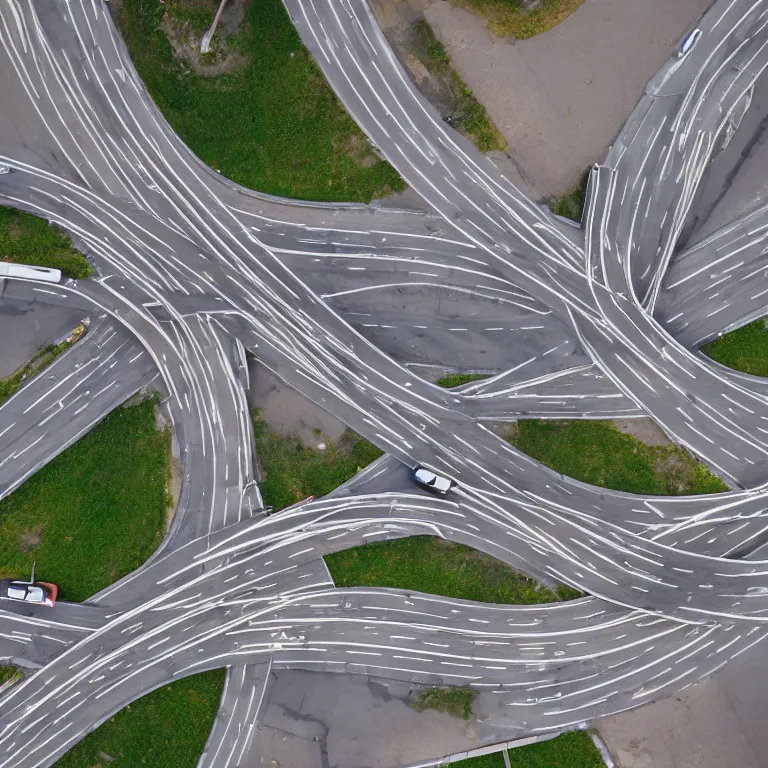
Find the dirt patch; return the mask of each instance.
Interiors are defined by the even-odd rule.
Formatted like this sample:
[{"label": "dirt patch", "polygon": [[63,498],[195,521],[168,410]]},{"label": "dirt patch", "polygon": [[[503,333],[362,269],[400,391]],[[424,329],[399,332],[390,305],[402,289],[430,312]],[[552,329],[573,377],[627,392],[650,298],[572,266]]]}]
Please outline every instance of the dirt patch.
[{"label": "dirt patch", "polygon": [[638,419],[618,419],[613,422],[617,429],[623,433],[628,434],[636,438],[648,446],[667,446],[672,444],[664,431],[652,420],[647,418],[640,418]]},{"label": "dirt patch", "polygon": [[687,455],[670,446],[664,453],[660,453],[653,461],[654,470],[659,476],[663,477],[670,495],[684,495],[690,492],[690,488],[694,487],[697,471],[701,465]]},{"label": "dirt patch", "polygon": [[347,428],[345,424],[286,384],[268,369],[253,358],[249,358],[250,388],[248,395],[249,405],[253,408],[258,408],[263,419],[273,431],[284,436],[297,435],[304,446],[317,449],[328,442],[335,442],[342,438]]},{"label": "dirt patch", "polygon": [[363,134],[351,134],[347,138],[343,145],[336,148],[342,153],[348,155],[353,161],[357,165],[364,168],[372,168],[379,160],[372,146]]},{"label": "dirt patch", "polygon": [[[241,52],[233,50],[230,38],[240,31],[244,17],[244,3],[240,0],[231,0],[223,11],[215,34],[211,42],[210,53],[200,54],[200,43],[202,36],[200,25],[188,20],[166,13],[159,27],[166,35],[177,58],[185,61],[197,75],[208,77],[216,77],[244,67],[248,64],[248,57]],[[212,6],[211,21],[216,7]],[[205,8],[210,4],[204,3]]]},{"label": "dirt patch", "polygon": [[154,409],[155,425],[156,431],[164,433],[167,437],[167,443],[169,447],[168,465],[165,486],[166,505],[165,514],[165,532],[169,530],[178,504],[181,487],[182,466],[177,442],[173,433],[171,424],[163,407],[156,404]]},{"label": "dirt patch", "polygon": [[42,540],[42,534],[45,527],[45,523],[41,523],[29,530],[24,532],[19,535],[19,547],[25,554],[29,554],[41,544]]}]

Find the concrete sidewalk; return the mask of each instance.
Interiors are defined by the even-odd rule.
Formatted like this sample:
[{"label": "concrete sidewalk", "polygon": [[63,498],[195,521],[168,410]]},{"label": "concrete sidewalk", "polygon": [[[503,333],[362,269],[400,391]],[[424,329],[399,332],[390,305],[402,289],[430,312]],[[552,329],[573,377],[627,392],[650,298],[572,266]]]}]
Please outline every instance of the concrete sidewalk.
[{"label": "concrete sidewalk", "polygon": [[768,703],[765,682],[768,677],[768,647],[761,643],[749,652],[735,659],[716,675],[681,694],[624,714],[604,719],[597,724],[603,738],[616,761],[617,768],[762,768],[768,767],[768,729],[765,725]]},{"label": "concrete sidewalk", "polygon": [[508,151],[541,196],[558,195],[575,186],[588,166],[603,159],[611,143],[640,98],[645,85],[676,48],[682,36],[711,4],[710,0],[586,0],[576,12],[557,27],[528,41],[492,36],[482,18],[454,6],[445,0],[409,0],[411,5],[423,13],[452,58],[453,66],[481,102],[509,143]]}]

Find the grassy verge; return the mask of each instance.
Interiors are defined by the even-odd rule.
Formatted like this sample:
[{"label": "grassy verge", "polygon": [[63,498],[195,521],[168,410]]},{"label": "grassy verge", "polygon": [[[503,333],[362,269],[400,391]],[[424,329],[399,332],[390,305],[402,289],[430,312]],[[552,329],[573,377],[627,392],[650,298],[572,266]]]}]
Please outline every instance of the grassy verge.
[{"label": "grassy verge", "polygon": [[79,325],[68,339],[57,345],[52,344],[44,346],[35,354],[31,360],[9,377],[0,380],[0,406],[14,395],[23,384],[46,368],[56,357],[62,353],[78,340],[84,331],[84,325]]},{"label": "grassy verge", "polygon": [[531,11],[525,10],[519,0],[451,0],[454,4],[480,14],[488,20],[490,29],[499,36],[513,36],[519,39],[531,38],[552,28],[564,20],[582,4],[583,0],[541,0],[539,6]]},{"label": "grassy verge", "polygon": [[468,383],[474,381],[488,378],[487,374],[450,374],[439,379],[435,382],[438,386],[446,388],[454,388]]},{"label": "grassy verge", "polygon": [[[236,36],[225,40],[236,60],[231,70],[211,77],[197,74],[187,63],[175,57],[166,33],[158,28],[167,7],[158,0],[125,0],[116,18],[134,63],[149,92],[174,129],[204,162],[245,187],[277,195],[324,201],[366,201],[404,189],[404,184],[392,167],[379,159],[331,90],[294,29],[280,0],[262,0],[245,4],[245,17]],[[198,14],[195,8],[203,8],[209,24],[218,3],[175,0],[170,11],[181,17]]]},{"label": "grassy verge", "polygon": [[472,711],[472,704],[479,692],[466,688],[447,686],[428,688],[423,692],[412,702],[412,706],[419,712],[429,709],[447,713],[457,718],[469,719]]},{"label": "grassy verge", "polygon": [[702,347],[702,351],[714,360],[741,372],[764,377],[768,376],[768,320],[760,319],[729,333]]},{"label": "grassy verge", "polygon": [[64,275],[78,279],[86,278],[94,271],[86,258],[73,248],[68,238],[60,233],[41,218],[10,208],[0,206],[0,260],[12,263],[19,263],[60,269]]},{"label": "grassy verge", "polygon": [[254,412],[254,426],[257,452],[267,479],[259,486],[265,503],[272,506],[276,511],[311,495],[319,497],[328,493],[352,477],[361,469],[383,454],[381,451],[349,430],[342,437],[338,443],[327,442],[327,450],[321,451],[305,447],[297,436],[286,437],[272,431],[260,417],[258,412]]},{"label": "grassy verge", "polygon": [[521,420],[510,431],[510,440],[521,450],[556,471],[582,481],[611,489],[647,495],[675,495],[714,493],[728,490],[723,483],[687,452],[674,446],[648,446],[630,435],[621,433],[612,423],[603,421],[568,421],[564,422]]},{"label": "grassy verge", "polygon": [[455,598],[505,604],[538,604],[576,597],[581,594],[563,585],[555,593],[496,559],[460,544],[429,536],[414,536],[390,541],[371,543],[329,555],[325,559],[335,583],[340,587],[370,586],[406,589]]},{"label": "grassy verge", "polygon": [[455,103],[453,116],[451,120],[451,125],[472,140],[480,151],[505,150],[506,141],[488,115],[486,109],[475,97],[451,65],[451,59],[441,42],[437,39],[428,23],[422,19],[417,24],[416,31],[419,47],[422,52],[418,57],[422,63],[433,75],[449,85]]},{"label": "grassy verge", "polygon": [[[516,748],[508,751],[512,768],[604,768],[605,764],[587,732],[583,731],[573,731],[550,740],[523,747]],[[502,753],[497,753],[451,764],[458,768],[504,768],[505,764]]]},{"label": "grassy verge", "polygon": [[88,768],[108,765],[114,768],[135,768],[139,766],[161,766],[165,768],[195,768],[202,752],[214,721],[220,700],[225,674],[223,668],[189,677],[158,689],[125,708],[108,720],[54,764],[58,768]]},{"label": "grassy verge", "polygon": [[150,556],[162,538],[167,499],[165,489],[170,436],[155,430],[152,400],[133,407],[117,409],[74,445],[40,470],[0,504],[0,577],[28,577],[33,559],[37,561],[38,578],[59,583],[61,599],[82,601],[138,567]]}]

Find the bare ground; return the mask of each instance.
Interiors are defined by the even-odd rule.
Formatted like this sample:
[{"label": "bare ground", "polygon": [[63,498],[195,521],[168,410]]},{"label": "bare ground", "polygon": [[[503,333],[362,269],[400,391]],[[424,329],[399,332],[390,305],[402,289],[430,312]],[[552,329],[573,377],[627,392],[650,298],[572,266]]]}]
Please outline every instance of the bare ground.
[{"label": "bare ground", "polygon": [[[242,53],[231,50],[226,39],[238,32],[244,20],[244,3],[240,0],[230,0],[223,11],[215,34],[211,42],[211,51],[207,54],[200,54],[200,42],[202,35],[189,21],[176,18],[167,12],[160,26],[170,42],[176,57],[186,62],[197,74],[207,77],[215,77],[245,66],[249,59]],[[211,7],[211,21],[216,10],[216,5],[206,2],[202,4]]]}]

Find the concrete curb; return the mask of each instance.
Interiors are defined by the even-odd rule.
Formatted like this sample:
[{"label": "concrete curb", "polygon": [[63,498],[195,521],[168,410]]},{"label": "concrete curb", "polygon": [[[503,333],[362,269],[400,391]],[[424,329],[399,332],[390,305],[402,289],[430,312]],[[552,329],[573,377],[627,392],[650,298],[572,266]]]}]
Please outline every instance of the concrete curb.
[{"label": "concrete curb", "polygon": [[607,746],[598,732],[594,731],[590,731],[589,734],[595,746],[598,750],[607,768],[618,768],[609,751]]}]

